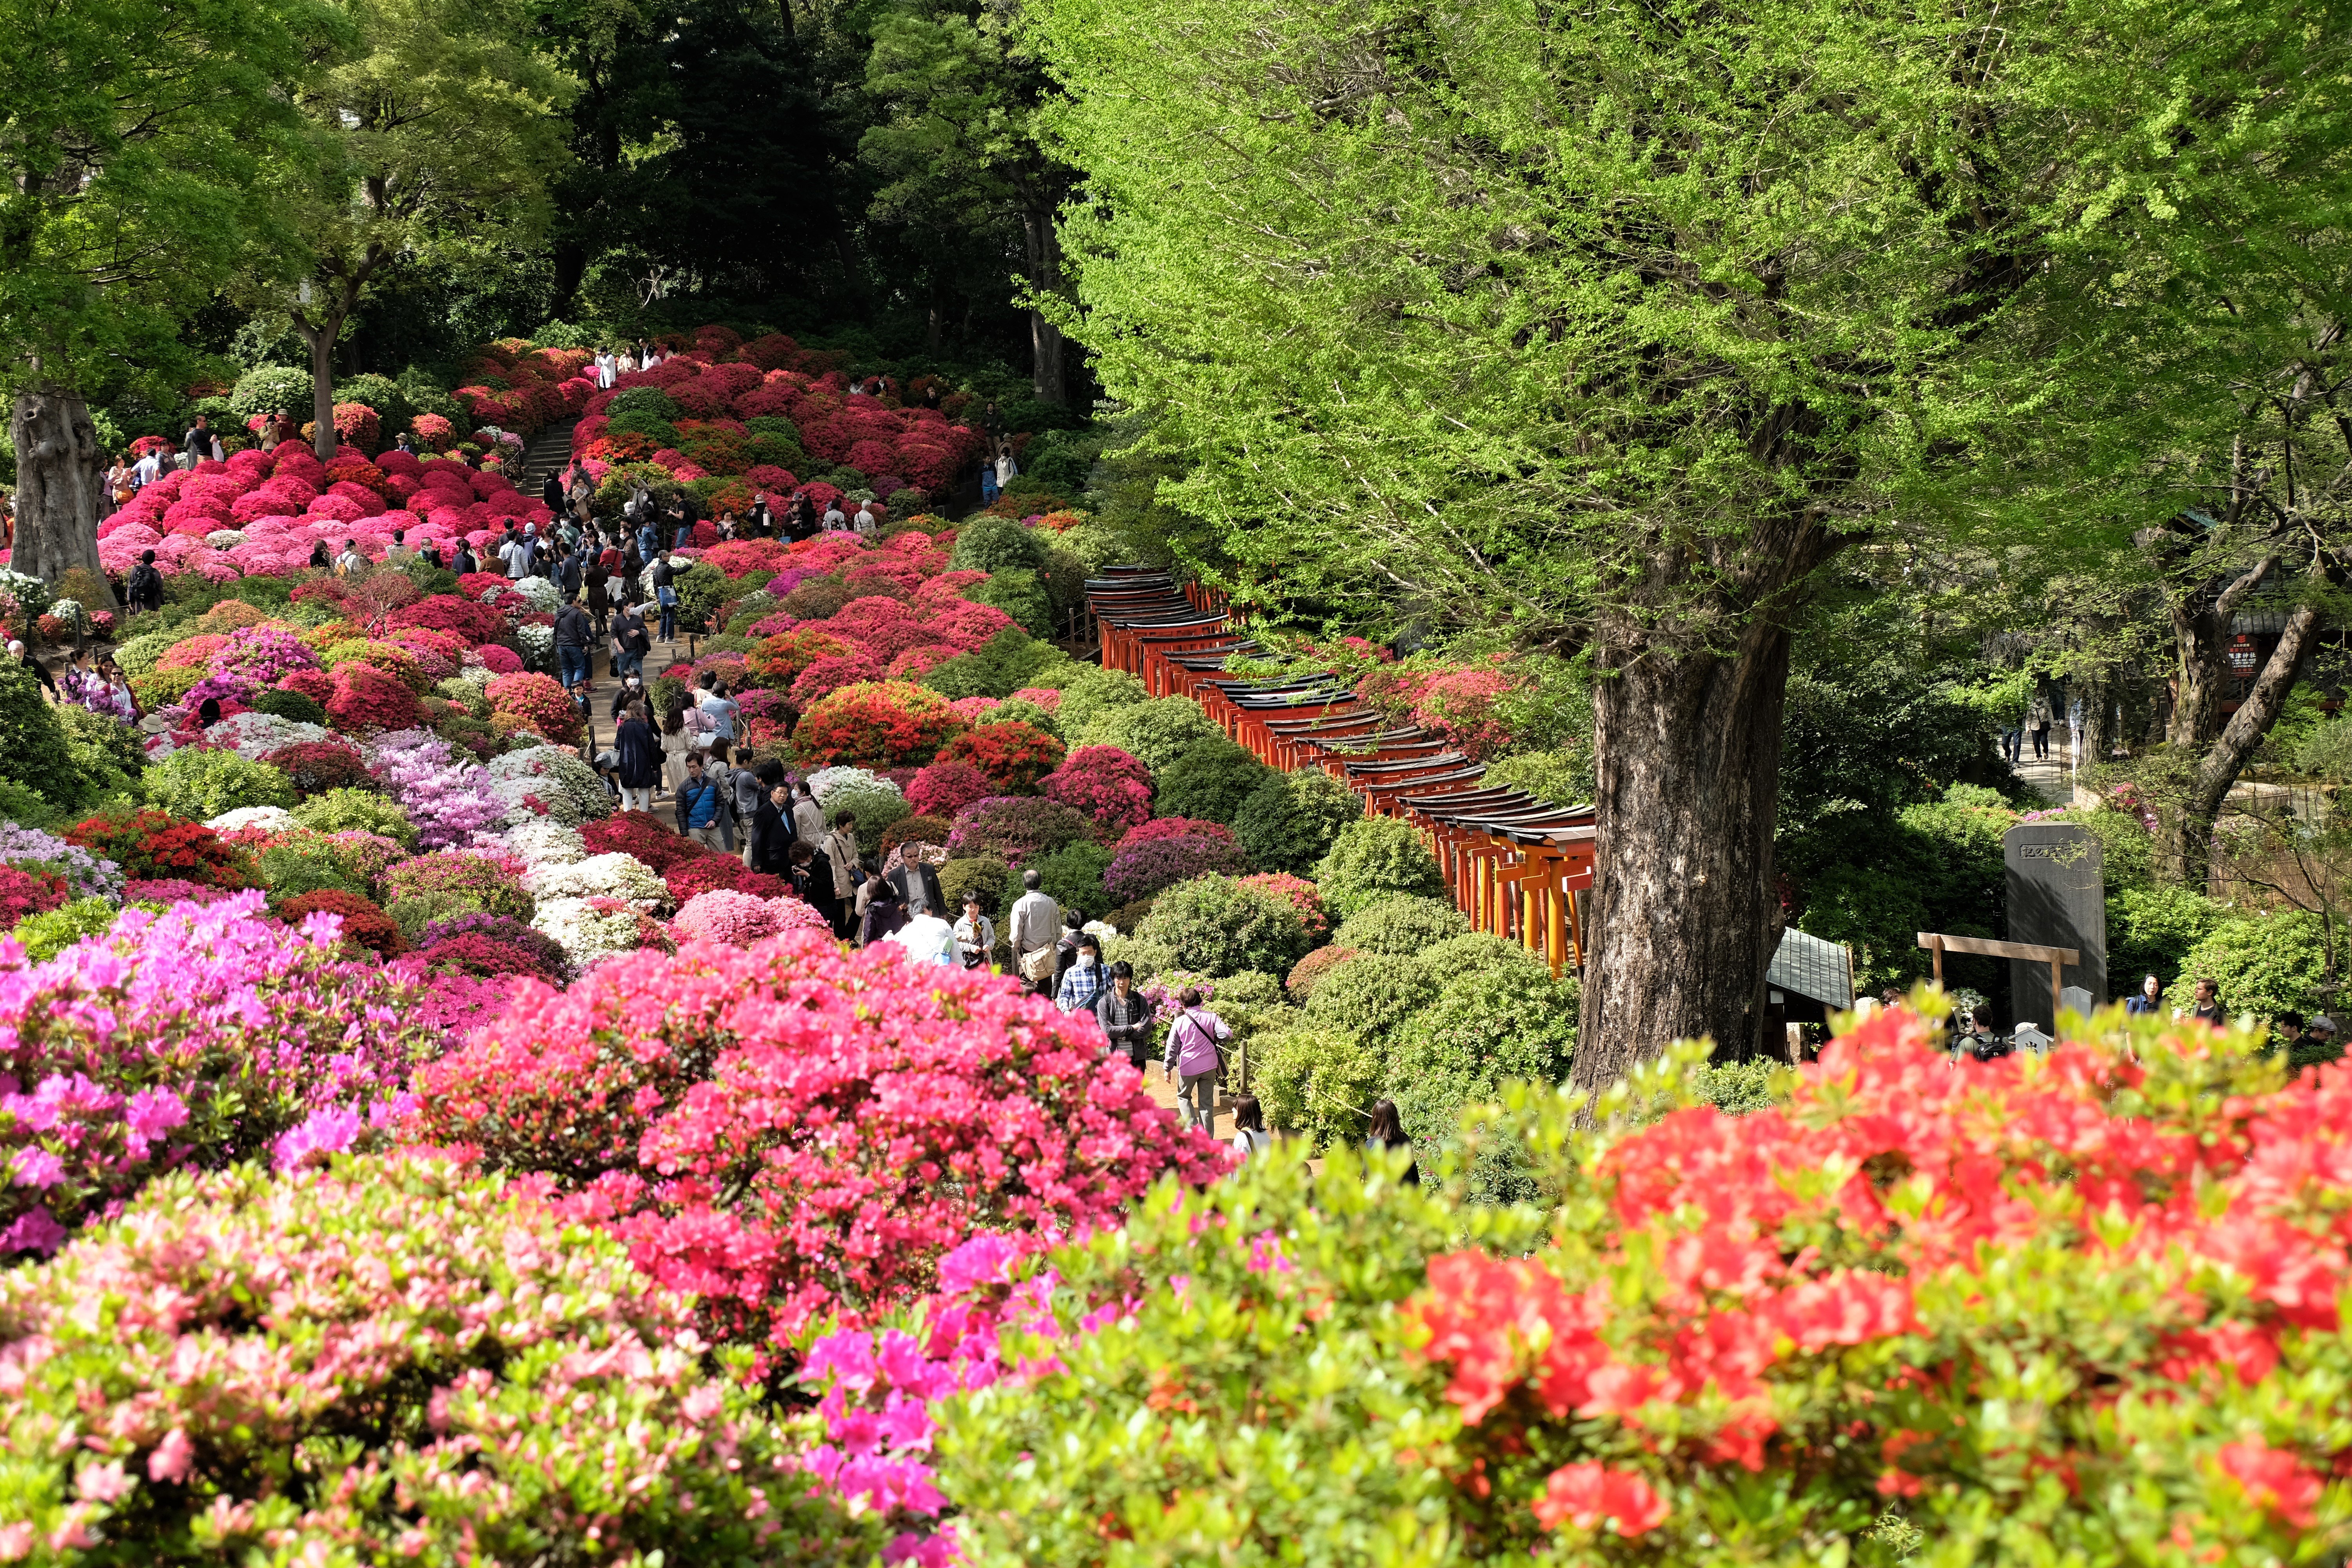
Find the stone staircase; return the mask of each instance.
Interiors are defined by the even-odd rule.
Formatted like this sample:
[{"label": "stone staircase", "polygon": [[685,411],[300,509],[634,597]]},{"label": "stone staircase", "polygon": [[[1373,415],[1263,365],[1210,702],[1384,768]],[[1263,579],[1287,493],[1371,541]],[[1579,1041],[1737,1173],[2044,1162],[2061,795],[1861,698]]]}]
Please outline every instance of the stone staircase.
[{"label": "stone staircase", "polygon": [[523,472],[517,479],[518,488],[526,495],[538,497],[549,473],[562,470],[570,459],[572,434],[578,420],[569,420],[545,426],[525,447]]}]

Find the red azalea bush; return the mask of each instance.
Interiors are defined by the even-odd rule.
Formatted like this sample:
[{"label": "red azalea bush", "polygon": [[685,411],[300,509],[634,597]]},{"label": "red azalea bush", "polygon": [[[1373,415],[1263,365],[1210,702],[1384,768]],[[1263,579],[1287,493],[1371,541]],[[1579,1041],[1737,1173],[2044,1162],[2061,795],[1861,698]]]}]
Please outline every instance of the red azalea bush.
[{"label": "red azalea bush", "polygon": [[386,627],[427,629],[455,635],[469,646],[495,641],[506,629],[504,616],[489,605],[455,595],[435,595],[391,611],[385,617]]},{"label": "red azalea bush", "polygon": [[621,853],[632,856],[661,875],[688,860],[709,857],[714,853],[705,846],[675,831],[674,827],[652,813],[632,810],[614,813],[584,825],[580,831],[591,855]]},{"label": "red azalea bush", "polygon": [[950,742],[940,752],[940,761],[969,763],[999,786],[998,794],[1024,794],[1034,790],[1040,781],[1061,765],[1066,752],[1062,741],[1049,732],[1024,721],[1009,721],[978,725]]},{"label": "red azalea bush", "polygon": [[801,627],[761,639],[745,655],[748,675],[764,688],[787,690],[796,678],[811,665],[822,658],[849,655],[855,651],[847,642],[820,631]]},{"label": "red azalea bush", "polygon": [[1103,887],[1116,903],[1126,903],[1150,897],[1170,887],[1211,874],[1237,875],[1248,869],[1245,858],[1231,839],[1190,837],[1151,839],[1120,850],[1104,873]]},{"label": "red azalea bush", "polygon": [[1043,795],[1084,812],[1096,823],[1096,836],[1105,843],[1116,842],[1121,835],[1145,822],[1150,816],[1154,784],[1148,765],[1118,746],[1080,746],[1067,754],[1060,766],[1038,783]]},{"label": "red azalea bush", "polygon": [[473,650],[474,658],[486,669],[495,675],[504,675],[522,672],[525,667],[521,658],[514,650],[499,644],[482,644]]},{"label": "red azalea bush", "polygon": [[332,727],[350,734],[421,728],[426,717],[415,693],[404,683],[366,663],[345,663],[332,671],[332,688],[324,704]]},{"label": "red azalea bush", "polygon": [[430,949],[420,949],[415,955],[419,968],[426,973],[467,974],[484,978],[516,975],[547,978],[543,967],[520,948],[476,932],[468,932],[436,942]]},{"label": "red azalea bush", "polygon": [[556,679],[538,672],[526,671],[499,676],[484,688],[492,707],[492,721],[515,728],[528,729],[562,746],[578,746],[585,736],[581,713]]},{"label": "red azalea bush", "polygon": [[291,670],[277,681],[277,689],[306,696],[322,706],[333,697],[336,689],[334,678],[322,669]]},{"label": "red azalea bush", "polygon": [[2301,1560],[2344,1513],[2349,1441],[2335,1420],[2342,1342],[2352,1075],[2331,1066],[2285,1084],[2250,1036],[2104,1014],[2095,1039],[1985,1064],[1950,1062],[1930,1026],[1900,1008],[1874,1017],[1798,1073],[1788,1102],[1740,1118],[1694,1106],[1574,1150],[1559,1245],[1525,1258],[1458,1252],[1432,1259],[1415,1332],[1465,1422],[1451,1460],[1498,1519],[1529,1513],[1586,1562],[1730,1563],[1726,1525],[1740,1520],[1737,1561],[1774,1561],[1832,1535],[1850,1540],[1893,1502],[1952,1560],[2221,1563]]},{"label": "red azalea bush", "polygon": [[829,655],[814,659],[792,682],[789,695],[793,704],[804,710],[827,695],[845,687],[878,680],[885,672],[871,655],[861,649],[839,655]]},{"label": "red azalea bush", "polygon": [[245,889],[258,885],[247,856],[211,829],[157,809],[144,808],[123,816],[93,816],[73,826],[64,836],[70,842],[118,865],[127,879],[143,880],[177,879],[222,889]]},{"label": "red azalea bush", "polygon": [[919,770],[906,790],[906,799],[917,812],[950,819],[972,803],[1001,793],[987,775],[968,762],[941,760]]},{"label": "red azalea bush", "polygon": [[285,773],[301,796],[307,797],[338,788],[374,789],[376,784],[357,750],[344,742],[298,742],[268,753],[260,760]]},{"label": "red azalea bush", "polygon": [[[404,964],[441,973],[486,973],[479,964],[491,964],[499,973],[535,973],[551,984],[562,985],[571,978],[572,967],[562,948],[554,940],[513,916],[476,910],[436,921],[421,929]],[[476,942],[486,942],[506,950],[511,958],[484,959]]]},{"label": "red azalea bush", "polygon": [[961,727],[942,696],[926,689],[902,682],[876,681],[842,688],[808,707],[793,732],[796,754],[804,766],[853,765],[877,769],[926,763]]},{"label": "red azalea bush", "polygon": [[1119,839],[1116,847],[1122,852],[1147,843],[1181,838],[1207,838],[1229,844],[1237,842],[1233,830],[1223,824],[1202,819],[1176,816],[1151,819],[1130,829]]},{"label": "red azalea bush", "polygon": [[677,862],[664,875],[664,882],[674,900],[681,906],[700,893],[715,890],[737,891],[762,899],[777,899],[793,894],[789,879],[751,870],[736,857],[708,852]]},{"label": "red azalea bush", "polygon": [[377,905],[353,893],[339,889],[329,889],[303,894],[278,903],[272,911],[289,924],[298,925],[308,914],[324,912],[342,918],[342,936],[347,946],[363,949],[386,958],[400,955],[405,945],[398,926]]},{"label": "red azalea bush", "polygon": [[1332,921],[1315,882],[1286,873],[1274,872],[1247,875],[1238,879],[1243,884],[1260,888],[1286,900],[1297,910],[1310,942],[1318,942],[1331,931]]},{"label": "red azalea bush", "polygon": [[550,1175],[569,1191],[568,1209],[613,1228],[656,1281],[694,1292],[719,1333],[780,1342],[823,1312],[863,1318],[929,1289],[938,1256],[980,1231],[1084,1230],[1110,1222],[1165,1171],[1199,1183],[1224,1168],[1224,1152],[1155,1106],[1130,1068],[1104,1065],[1100,1033],[1087,1017],[1066,1018],[1006,977],[908,963],[891,945],[849,953],[819,934],[793,931],[743,951],[690,941],[674,960],[639,952],[608,961],[566,994],[521,982],[503,1023],[419,1071],[414,1132],[430,1142],[477,1147],[488,1166]]},{"label": "red azalea bush", "polygon": [[61,907],[70,898],[70,889],[64,877],[29,867],[0,863],[0,930],[11,929],[23,919]]},{"label": "red azalea bush", "polygon": [[952,856],[994,855],[1016,868],[1067,845],[1092,837],[1092,823],[1074,808],[1040,797],[994,796],[972,804],[957,816],[946,847]]}]

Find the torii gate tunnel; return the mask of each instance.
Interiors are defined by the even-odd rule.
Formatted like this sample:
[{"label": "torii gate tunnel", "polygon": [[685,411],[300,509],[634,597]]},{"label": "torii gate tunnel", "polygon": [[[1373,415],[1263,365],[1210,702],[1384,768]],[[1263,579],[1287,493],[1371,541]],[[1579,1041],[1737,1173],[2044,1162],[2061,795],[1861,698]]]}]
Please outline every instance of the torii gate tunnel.
[{"label": "torii gate tunnel", "polygon": [[1438,860],[1454,900],[1478,931],[1512,940],[1544,956],[1554,973],[1583,965],[1580,896],[1592,885],[1594,842],[1592,808],[1555,806],[1517,789],[1480,787],[1483,767],[1433,732],[1393,723],[1326,671],[1305,671],[1294,678],[1238,678],[1224,673],[1228,657],[1268,652],[1244,633],[1214,593],[1150,568],[1116,566],[1086,584],[1106,667],[1138,675],[1154,697],[1183,695],[1193,699],[1232,738],[1270,766],[1288,771],[1319,766],[1363,798],[1366,814],[1403,818],[1418,829]]}]

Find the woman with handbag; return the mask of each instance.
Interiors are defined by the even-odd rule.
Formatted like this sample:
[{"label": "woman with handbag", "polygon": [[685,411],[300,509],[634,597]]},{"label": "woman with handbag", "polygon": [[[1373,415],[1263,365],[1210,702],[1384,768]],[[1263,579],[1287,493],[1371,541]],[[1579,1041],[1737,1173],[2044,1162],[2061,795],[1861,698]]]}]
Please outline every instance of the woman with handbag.
[{"label": "woman with handbag", "polygon": [[962,901],[962,916],[952,928],[961,967],[970,970],[984,969],[990,962],[997,941],[993,921],[982,912],[982,901],[977,892],[966,892]]},{"label": "woman with handbag", "polygon": [[1213,1135],[1217,1073],[1221,1064],[1220,1043],[1232,1037],[1232,1030],[1217,1015],[1204,1007],[1200,991],[1190,987],[1181,994],[1179,1014],[1171,1025],[1166,1042],[1163,1069],[1165,1079],[1179,1081],[1179,1108],[1186,1125]]}]

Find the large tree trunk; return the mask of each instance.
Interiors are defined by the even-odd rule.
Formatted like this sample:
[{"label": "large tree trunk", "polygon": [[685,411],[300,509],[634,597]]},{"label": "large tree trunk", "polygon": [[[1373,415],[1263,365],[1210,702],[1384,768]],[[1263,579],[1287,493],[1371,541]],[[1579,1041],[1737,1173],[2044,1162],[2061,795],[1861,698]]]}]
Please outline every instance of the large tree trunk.
[{"label": "large tree trunk", "polygon": [[65,572],[78,567],[100,572],[96,526],[111,506],[104,487],[105,458],[84,399],[77,393],[55,386],[38,386],[18,394],[12,411],[10,436],[17,468],[16,528],[11,570],[55,584]]},{"label": "large tree trunk", "polygon": [[2158,847],[2158,868],[2177,870],[2180,882],[2200,890],[2210,877],[2210,839],[2222,805],[2251,756],[2275,722],[2311,652],[2324,616],[2318,607],[2304,603],[2290,611],[2283,635],[2243,701],[2186,775],[2177,807],[2162,815]]},{"label": "large tree trunk", "polygon": [[1775,926],[1773,840],[1790,646],[1786,628],[1759,615],[1730,654],[1604,650],[1596,690],[1597,855],[1579,1042],[1570,1076],[1578,1087],[1598,1090],[1680,1037],[1712,1037],[1728,1056],[1758,1047],[1764,1020],[1763,978]]},{"label": "large tree trunk", "polygon": [[[1064,333],[1034,306],[1029,312],[1033,349],[1033,396],[1040,402],[1061,406],[1068,403]],[[1049,205],[1034,205],[1023,213],[1030,286],[1038,292],[1059,292],[1063,287],[1060,247],[1055,211]]]},{"label": "large tree trunk", "polygon": [[341,316],[330,316],[316,328],[302,329],[310,348],[313,382],[314,451],[321,462],[332,461],[339,444],[333,420],[333,348],[341,325]]},{"label": "large tree trunk", "polygon": [[2178,672],[2176,699],[2167,733],[2167,742],[2177,747],[2201,747],[2210,743],[2222,729],[2221,705],[2231,679],[2227,660],[2231,625],[2246,597],[2280,564],[2277,556],[2264,557],[2214,591],[2203,585],[2186,594],[2168,594],[2168,610],[2175,636]]}]

